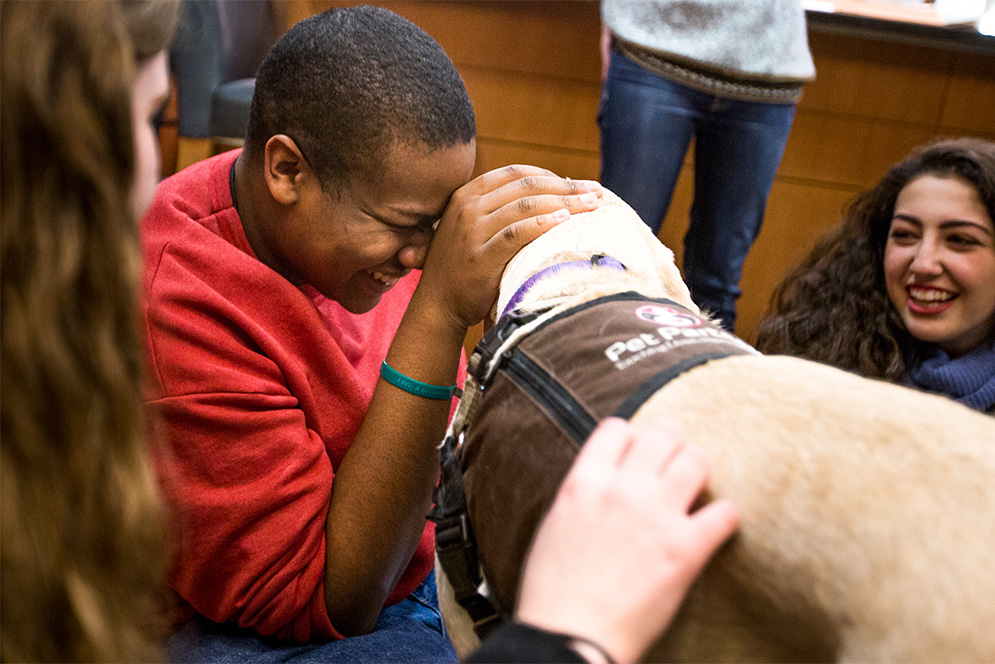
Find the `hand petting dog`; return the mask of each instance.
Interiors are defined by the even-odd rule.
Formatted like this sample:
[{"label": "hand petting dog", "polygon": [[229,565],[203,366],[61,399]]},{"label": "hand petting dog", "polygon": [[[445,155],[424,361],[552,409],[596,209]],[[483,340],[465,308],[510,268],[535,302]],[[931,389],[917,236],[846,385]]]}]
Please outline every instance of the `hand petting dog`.
[{"label": "hand petting dog", "polygon": [[526,560],[516,617],[520,621],[549,631],[572,634],[582,638],[574,646],[585,657],[583,639],[599,644],[619,664],[637,661],[667,627],[691,584],[713,553],[738,527],[738,512],[728,500],[715,501],[689,514],[692,505],[708,482],[708,463],[699,448],[685,445],[674,423],[660,419],[638,434],[626,421],[611,417],[602,422],[585,444],[540,527]]}]

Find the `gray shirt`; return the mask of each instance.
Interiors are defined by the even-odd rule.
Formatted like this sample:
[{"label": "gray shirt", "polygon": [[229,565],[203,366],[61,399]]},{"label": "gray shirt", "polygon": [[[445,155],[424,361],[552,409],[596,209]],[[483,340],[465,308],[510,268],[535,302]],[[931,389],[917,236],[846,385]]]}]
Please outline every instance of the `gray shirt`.
[{"label": "gray shirt", "polygon": [[808,45],[804,11],[799,0],[601,0],[602,19],[615,38],[675,64],[725,77],[758,83],[800,83],[814,79],[815,69]]}]

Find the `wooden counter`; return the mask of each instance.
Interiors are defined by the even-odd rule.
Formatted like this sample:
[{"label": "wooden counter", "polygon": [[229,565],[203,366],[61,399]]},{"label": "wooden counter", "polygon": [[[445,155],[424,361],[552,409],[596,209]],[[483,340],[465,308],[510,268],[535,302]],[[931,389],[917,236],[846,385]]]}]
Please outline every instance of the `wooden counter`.
[{"label": "wooden counter", "polygon": [[807,18],[810,31],[866,38],[877,41],[885,41],[986,55],[995,55],[995,37],[980,34],[973,24],[950,23],[956,19],[947,12],[939,12],[935,3],[913,3],[891,2],[884,0],[802,0],[802,4],[807,7]]},{"label": "wooden counter", "polygon": [[[828,24],[827,15],[816,18],[809,11],[810,41],[818,78],[806,87],[771,195],[763,229],[745,264],[737,332],[751,342],[774,286],[828,228],[836,224],[845,205],[913,147],[934,137],[969,135],[995,140],[995,49],[987,54],[959,47],[931,32],[930,46],[920,39],[904,40],[891,21],[880,21],[879,33],[853,32],[854,25]],[[599,137],[596,121],[600,89],[599,4],[592,1],[504,1],[472,0],[464,2],[378,2],[419,24],[442,44],[463,76],[478,115],[478,173],[513,162],[535,163],[575,179],[599,177]],[[659,236],[680,258],[692,192],[692,175],[687,166],[680,178],[671,208]],[[323,0],[288,0],[288,20],[295,21],[328,7],[360,3]]]}]

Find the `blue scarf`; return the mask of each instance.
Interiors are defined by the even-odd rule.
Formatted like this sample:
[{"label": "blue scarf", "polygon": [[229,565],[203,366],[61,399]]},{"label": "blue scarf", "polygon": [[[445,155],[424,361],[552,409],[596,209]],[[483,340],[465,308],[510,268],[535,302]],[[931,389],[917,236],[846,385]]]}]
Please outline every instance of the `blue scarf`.
[{"label": "blue scarf", "polygon": [[937,349],[934,354],[912,369],[911,378],[914,385],[927,390],[945,394],[974,409],[986,411],[995,406],[995,346],[991,347],[980,347],[967,354],[952,360],[944,351]]}]

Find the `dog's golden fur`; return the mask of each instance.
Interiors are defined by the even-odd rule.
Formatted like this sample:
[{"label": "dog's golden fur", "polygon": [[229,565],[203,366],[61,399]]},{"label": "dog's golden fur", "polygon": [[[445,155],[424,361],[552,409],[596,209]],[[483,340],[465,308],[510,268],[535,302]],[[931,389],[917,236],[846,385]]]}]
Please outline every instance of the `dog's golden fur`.
[{"label": "dog's golden fur", "polygon": [[[632,418],[638,428],[662,413],[678,421],[688,440],[706,450],[712,465],[711,495],[729,498],[738,506],[743,520],[739,534],[719,552],[696,583],[673,624],[648,655],[653,661],[995,661],[995,570],[989,552],[995,536],[995,420],[944,398],[857,376],[827,366],[790,357],[740,355],[708,363],[681,376],[653,395]],[[525,297],[524,307],[569,306],[611,292],[635,289],[651,297],[667,297],[695,310],[669,252],[646,228],[632,210],[609,192],[599,210],[572,218],[524,249],[506,268],[497,312],[523,280],[549,264],[605,252],[628,266],[627,273],[595,269],[580,281],[573,272],[545,280]],[[462,655],[476,643],[465,614],[455,604],[440,568],[440,600],[453,639]]]}]

